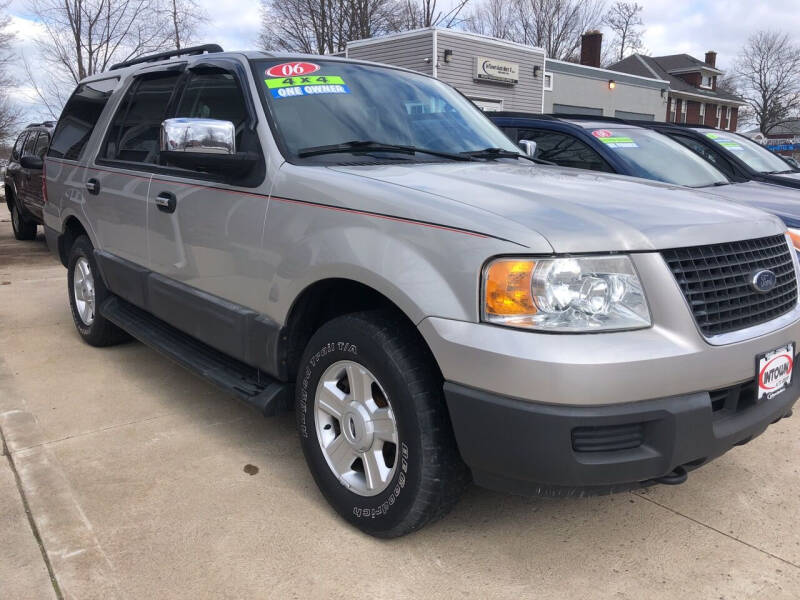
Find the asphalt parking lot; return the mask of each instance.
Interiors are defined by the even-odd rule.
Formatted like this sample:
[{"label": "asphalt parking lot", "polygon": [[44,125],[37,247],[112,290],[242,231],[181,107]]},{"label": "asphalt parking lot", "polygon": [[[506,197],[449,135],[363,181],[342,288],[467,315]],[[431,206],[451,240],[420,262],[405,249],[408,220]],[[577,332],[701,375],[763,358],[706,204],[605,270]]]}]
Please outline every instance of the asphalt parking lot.
[{"label": "asphalt parking lot", "polygon": [[42,236],[35,242],[15,242],[5,208],[0,208],[0,421],[4,456],[0,457],[0,598],[11,600],[49,598],[659,598],[800,598],[800,417],[781,421],[758,439],[694,473],[685,485],[603,497],[564,499],[519,498],[472,488],[450,517],[414,535],[388,542],[371,539],[342,523],[317,491],[303,460],[291,416],[267,420],[135,342],[103,350],[84,345],[73,328],[66,295],[66,270],[48,254]]}]

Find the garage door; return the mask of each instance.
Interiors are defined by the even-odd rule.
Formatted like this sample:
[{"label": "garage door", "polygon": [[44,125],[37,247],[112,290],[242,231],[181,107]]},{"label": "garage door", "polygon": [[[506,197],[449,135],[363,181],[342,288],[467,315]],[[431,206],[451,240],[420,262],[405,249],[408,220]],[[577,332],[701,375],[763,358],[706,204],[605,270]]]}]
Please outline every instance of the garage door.
[{"label": "garage door", "polygon": [[560,114],[571,114],[590,115],[603,116],[603,110],[599,108],[559,104],[553,104],[553,112]]},{"label": "garage door", "polygon": [[652,114],[625,111],[619,110],[615,110],[615,117],[625,119],[639,120],[654,121],[654,115]]}]

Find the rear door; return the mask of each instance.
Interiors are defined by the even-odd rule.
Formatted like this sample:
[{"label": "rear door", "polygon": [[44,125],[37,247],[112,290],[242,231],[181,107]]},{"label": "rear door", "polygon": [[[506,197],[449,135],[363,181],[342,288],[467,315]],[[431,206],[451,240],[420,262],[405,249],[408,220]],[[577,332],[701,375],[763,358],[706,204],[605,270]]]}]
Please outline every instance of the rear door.
[{"label": "rear door", "polygon": [[[43,207],[42,178],[42,169],[28,169],[27,195],[29,210],[41,221],[43,217],[42,213]],[[44,160],[50,141],[50,137],[48,133],[41,130],[38,134],[33,152],[33,156]]]},{"label": "rear door", "polygon": [[[37,214],[34,210],[34,205],[35,199],[31,196],[32,185],[31,181],[33,171],[19,165],[18,176],[16,179],[18,189],[17,192],[19,200],[28,212],[41,219],[41,210]],[[24,143],[21,155],[21,159],[27,157],[31,157],[35,156],[35,149],[37,138],[37,131],[30,131]]]},{"label": "rear door", "polygon": [[28,133],[27,131],[23,131],[19,136],[13,148],[8,166],[6,172],[6,185],[10,188],[11,192],[20,203],[22,200],[21,193],[23,174],[21,166],[19,163]]},{"label": "rear door", "polygon": [[152,172],[157,169],[160,127],[167,113],[181,73],[174,70],[149,71],[133,79],[111,120],[97,159],[98,168],[92,171],[91,177],[99,188],[99,193],[93,195],[91,202],[97,235],[104,249],[117,256],[142,266],[149,266],[147,239],[147,204]]}]

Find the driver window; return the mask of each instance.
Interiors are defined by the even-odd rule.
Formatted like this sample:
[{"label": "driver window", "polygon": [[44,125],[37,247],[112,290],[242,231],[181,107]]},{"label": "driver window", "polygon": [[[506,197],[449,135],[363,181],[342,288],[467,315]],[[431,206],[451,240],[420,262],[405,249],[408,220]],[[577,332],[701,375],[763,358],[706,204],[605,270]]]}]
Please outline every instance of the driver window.
[{"label": "driver window", "polygon": [[215,70],[192,74],[184,89],[175,117],[180,118],[192,118],[213,119],[232,122],[236,130],[236,147],[238,151],[255,149],[246,147],[251,145],[244,134],[248,116],[243,93],[235,77],[230,73]]}]

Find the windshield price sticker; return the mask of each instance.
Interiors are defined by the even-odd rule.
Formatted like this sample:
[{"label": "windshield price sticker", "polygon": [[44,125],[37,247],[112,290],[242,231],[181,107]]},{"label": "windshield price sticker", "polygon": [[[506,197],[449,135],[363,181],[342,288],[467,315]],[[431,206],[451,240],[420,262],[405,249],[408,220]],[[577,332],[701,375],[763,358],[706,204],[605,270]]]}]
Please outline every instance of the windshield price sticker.
[{"label": "windshield price sticker", "polygon": [[742,146],[734,140],[729,139],[719,134],[715,133],[707,133],[704,135],[719,145],[726,148],[730,150],[737,151],[743,150]]},{"label": "windshield price sticker", "polygon": [[283,98],[303,96],[329,94],[349,94],[350,90],[347,85],[316,84],[310,85],[287,87],[282,87],[270,90],[271,94],[273,98]]},{"label": "windshield price sticker", "polygon": [[600,138],[600,141],[607,145],[608,147],[613,148],[639,148],[638,144],[630,137],[610,137],[608,138]]},{"label": "windshield price sticker", "polygon": [[344,80],[339,76],[330,76],[321,75],[317,76],[311,76],[291,77],[271,79],[266,79],[265,82],[269,89],[274,89],[297,86],[308,85],[318,85],[333,84],[344,85]]},{"label": "windshield price sticker", "polygon": [[610,148],[639,148],[638,144],[630,137],[616,135],[611,131],[603,129],[592,131],[592,135]]},{"label": "windshield price sticker", "polygon": [[794,344],[790,343],[785,346],[758,356],[757,360],[758,400],[764,398],[771,399],[786,390],[791,383],[793,372]]},{"label": "windshield price sticker", "polygon": [[288,63],[284,63],[268,68],[265,73],[268,77],[294,77],[298,76],[309,75],[321,69],[321,67],[315,63],[299,62],[292,62]]}]

